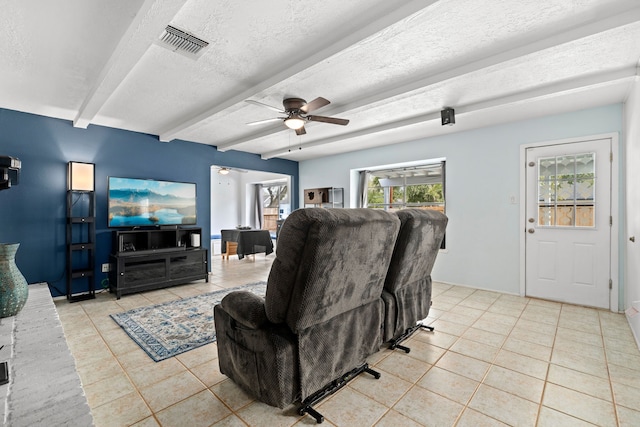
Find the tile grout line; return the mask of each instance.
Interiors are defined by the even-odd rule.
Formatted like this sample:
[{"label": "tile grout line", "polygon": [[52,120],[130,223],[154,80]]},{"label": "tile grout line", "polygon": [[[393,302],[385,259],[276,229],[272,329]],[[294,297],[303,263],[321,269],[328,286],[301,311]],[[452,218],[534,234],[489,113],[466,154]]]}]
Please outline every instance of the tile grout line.
[{"label": "tile grout line", "polygon": [[[388,414],[393,410],[393,406],[397,404],[402,399],[413,389],[417,386],[422,387],[417,383],[428,374],[445,355],[450,352],[463,355],[464,356],[475,358],[462,353],[458,353],[450,349],[463,338],[463,335],[473,328],[473,325],[479,318],[470,325],[466,325],[464,330],[455,336],[455,340],[446,348],[443,348],[443,353],[435,359],[430,365],[426,372],[419,377],[415,382],[412,382],[408,390],[392,403],[388,405],[378,401],[374,398],[367,396],[371,399],[381,404],[386,408],[383,414],[373,422],[373,424],[378,423]],[[551,346],[551,352],[547,360],[545,360],[547,367],[539,402],[538,403],[538,410],[536,414],[536,420],[539,422],[545,392],[549,383],[550,367],[552,364],[550,359],[551,359],[553,352],[556,348],[559,330],[559,326],[565,304],[561,304],[558,320],[555,325],[553,337],[553,342]],[[230,414],[215,422],[219,422],[232,416],[235,416],[244,423],[248,423],[244,418],[240,416],[239,411],[243,410],[256,402],[255,400],[252,401],[235,410],[231,409],[211,388],[206,386],[202,380],[187,366],[185,361],[178,360],[182,367],[188,372],[196,377],[200,384],[204,385],[206,390],[212,393],[216,398],[222,402],[222,404],[230,410]],[[605,354],[605,363],[607,368],[608,382],[612,399],[616,421],[618,420],[618,405],[616,405],[615,396],[613,389],[613,381],[611,377],[608,360],[608,356],[606,352],[607,347],[604,343],[604,335],[602,326],[604,319],[598,313],[599,319],[599,324],[601,328],[600,338],[603,342],[603,350]],[[479,388],[484,382],[488,376],[493,366],[499,366],[494,364],[498,356],[497,352],[490,363],[489,361],[489,366],[482,378],[478,383],[468,399],[462,410],[458,415],[454,423],[455,424],[459,423],[462,416],[467,408],[470,408],[469,404],[477,394]],[[109,331],[103,332],[95,327],[96,323],[94,322],[93,318],[89,316],[92,322],[92,327],[94,331],[98,333],[102,343],[106,345],[118,364],[141,397],[147,406],[149,406],[142,396],[137,386],[133,382],[113,351],[108,345],[104,337]],[[517,317],[513,316],[517,321],[510,327],[507,335],[498,348],[498,352],[503,350],[507,351],[505,345],[510,338],[515,338],[512,336],[519,320],[524,319],[523,315],[527,307],[535,306],[537,304],[530,304],[531,300],[526,298],[526,303]],[[470,294],[466,296],[456,303],[452,308],[457,306],[467,308],[472,308],[476,309],[478,308],[460,305],[464,300],[472,296],[472,295],[479,290],[476,289]],[[500,298],[496,298],[490,306],[483,310],[481,316],[488,313],[494,313],[489,310],[496,305]],[[387,359],[394,352],[390,352],[375,362],[378,364]],[[151,413],[154,418],[159,423],[154,412],[149,408]],[[356,389],[349,387],[354,391],[360,394],[366,395]],[[302,418],[297,418],[292,424],[299,423]],[[83,307],[84,314],[88,316],[88,311]],[[440,348],[442,348],[430,343],[426,342],[428,345]],[[575,419],[581,419],[568,414],[565,414]],[[177,298],[183,298],[181,295],[175,294]],[[433,392],[449,400],[452,400],[435,392]],[[442,310],[443,313],[449,312],[450,310]],[[234,277],[231,281],[240,280]],[[522,356],[531,357],[533,356],[521,354]],[[220,279],[219,282],[224,282],[227,280]],[[178,403],[177,401],[168,407],[170,407]],[[479,412],[483,415],[489,417],[489,415]],[[580,391],[575,390],[577,393],[583,393]],[[513,394],[510,391],[505,393]],[[453,289],[453,286],[448,288],[449,289]],[[480,342],[480,341],[471,340],[471,341]],[[409,355],[408,357],[413,357],[413,355]],[[572,327],[568,329],[574,330]],[[538,357],[534,357],[534,359],[538,359]],[[415,359],[419,361],[423,359]],[[539,306],[544,307],[544,304]],[[592,394],[586,393],[590,396]],[[488,384],[487,387],[491,387]],[[437,318],[433,320],[434,322]],[[414,337],[413,339],[418,339]]]},{"label": "tile grout line", "polygon": [[616,398],[614,390],[613,382],[611,376],[611,372],[610,367],[608,361],[608,356],[606,347],[606,343],[604,337],[604,329],[602,323],[602,317],[600,316],[600,312],[598,312],[598,323],[600,327],[600,331],[602,342],[605,361],[606,371],[607,369],[608,382],[612,399],[613,411],[616,425],[620,425],[618,406],[616,402]]},{"label": "tile grout line", "polygon": [[[556,384],[548,380],[549,372],[547,372],[544,387],[544,392],[546,392],[547,384],[552,384],[559,387],[600,400],[606,403],[611,403],[613,407],[614,417],[617,425],[619,425],[617,411],[617,406],[614,399],[610,402],[600,398],[585,391],[576,389],[559,384]],[[600,328],[600,332],[599,337],[602,341],[602,348],[605,359],[605,363],[610,391],[613,398],[613,388],[608,365],[604,341],[604,335],[602,329],[599,311],[597,312],[598,320],[598,325]],[[560,325],[560,319],[564,308],[572,305],[564,303],[561,303],[561,308],[559,320],[554,337],[554,344],[551,350],[556,350],[556,341],[558,336],[559,328],[567,329],[574,331],[585,332],[577,329],[569,328]],[[558,409],[546,407],[552,410],[556,411],[570,417],[584,422],[591,423],[591,421],[576,416]],[[553,365],[586,375],[598,378],[597,376],[581,371],[561,365],[555,365],[550,359],[549,366]],[[569,341],[574,342],[570,338]],[[545,405],[541,404],[541,408]]]},{"label": "tile grout line", "polygon": [[[470,408],[469,405],[473,399],[476,395],[480,387],[484,382],[492,368],[498,356],[499,352],[498,351],[490,363],[490,365],[484,374],[482,378],[478,383],[474,390],[464,406],[463,410],[460,413],[454,422],[454,426],[458,424],[461,420],[462,416],[467,409],[475,410],[474,408]],[[505,343],[509,337],[518,321],[521,317],[522,313],[529,304],[529,299],[521,312],[520,316],[518,316],[516,321],[509,331],[509,335],[506,335],[505,339],[499,348],[501,351],[503,348]],[[496,419],[486,414],[482,414],[493,419]],[[485,310],[485,314],[489,313],[488,308]],[[495,304],[495,300],[489,307],[489,308]],[[538,408],[540,408],[541,404],[542,403],[538,404]],[[536,423],[537,421],[538,415],[536,415]],[[502,422],[500,419],[496,421]],[[461,339],[462,335],[458,338]]]},{"label": "tile grout line", "polygon": [[[465,357],[471,357],[461,353],[455,352],[457,351],[451,349],[457,342],[461,340],[466,332],[474,326],[472,325],[461,325],[467,327],[456,339],[445,351],[440,357],[439,356],[428,371],[423,374],[403,396],[407,394],[414,386],[422,387],[417,384],[421,379],[425,377],[432,368],[436,366],[437,362],[443,358],[449,351],[453,352],[453,353],[461,355]],[[484,380],[487,376],[497,357],[497,353],[496,355],[490,363],[483,360],[477,359],[475,360],[479,360],[482,362],[489,363],[490,365],[480,381],[477,381],[478,383],[473,392],[467,401],[463,406],[463,408],[460,412],[457,417],[454,421],[455,426],[460,420],[465,411],[470,406],[468,406],[471,401],[475,395],[480,386],[482,385]],[[459,306],[461,302],[473,295],[477,290],[475,290],[469,294],[465,297],[461,299],[458,303],[454,304],[452,308]],[[502,349],[504,344],[515,326],[518,320],[511,328],[508,335],[505,336],[505,339],[501,345],[498,349]],[[489,308],[494,305],[499,298],[494,300],[488,308],[480,311],[484,311],[483,315],[484,314],[489,313],[493,313],[488,311]],[[440,396],[451,401],[448,397],[444,396],[439,393],[431,391],[432,390],[427,390]],[[444,368],[440,368],[457,375],[461,375],[460,374],[448,370]],[[474,322],[474,323],[478,321],[482,316],[479,316]],[[472,308],[474,307],[468,307],[464,305],[460,307],[467,308]],[[529,304],[529,299],[525,305],[525,306]],[[445,311],[449,313],[451,309]],[[521,319],[519,315],[517,319]],[[454,402],[460,404],[460,403],[452,400]],[[447,292],[445,290],[442,294]],[[524,311],[524,307],[521,312]],[[488,417],[488,415],[482,414]],[[490,330],[486,332],[491,332]],[[476,380],[470,379],[474,381]],[[496,418],[490,417],[494,419]],[[537,405],[540,406],[540,404]],[[483,330],[485,329],[480,329]],[[445,333],[447,332],[442,332]],[[501,335],[503,334],[498,334]],[[513,393],[508,393],[511,394]]]},{"label": "tile grout line", "polygon": [[[230,413],[227,417],[233,414],[242,419],[233,409],[195,374],[191,370],[188,366],[177,357],[175,357],[176,361],[188,372],[195,377],[198,382],[205,388],[170,405],[158,411],[154,411],[150,404],[141,391],[139,387],[131,377],[128,371],[122,364],[118,356],[113,351],[105,339],[101,331],[95,327],[95,323],[83,307],[94,328],[114,358],[116,362],[120,367],[138,395],[148,408],[152,418],[160,425],[163,425],[157,417],[158,413],[182,402],[204,391],[208,391],[227,408],[229,409]],[[187,298],[189,296],[184,296],[168,290],[175,298],[175,300]],[[157,384],[165,380],[181,374],[179,373],[162,379],[154,383],[148,384],[150,386]],[[149,305],[158,304],[151,300],[144,295],[140,295],[147,300]],[[135,423],[145,420],[150,417],[148,416],[134,422]],[[117,304],[122,309],[127,310],[127,308]],[[114,401],[112,401],[103,403],[101,406]],[[254,402],[253,401],[245,405],[246,406]],[[105,315],[109,318],[109,313]]]},{"label": "tile grout line", "polygon": [[[156,417],[154,412],[147,401],[142,394],[138,388],[137,384],[133,380],[117,356],[113,351],[105,339],[101,331],[97,328],[93,319],[89,314],[86,309],[84,305],[81,305],[82,308],[93,327],[104,344],[108,349],[111,355],[115,360],[118,365],[136,392],[144,403],[154,419],[160,426],[161,424]],[[96,407],[96,409],[106,404],[111,403],[116,400],[122,397],[121,395],[120,397],[104,403]],[[143,418],[134,422],[136,423],[148,418],[147,416]],[[117,302],[115,303],[121,308],[123,308]],[[108,318],[111,316],[107,313],[106,316]]]},{"label": "tile grout line", "polygon": [[[551,352],[549,355],[549,359],[542,390],[540,397],[540,403],[538,407],[538,412],[536,418],[536,425],[540,424],[540,417],[543,407],[545,407],[543,404],[548,383],[549,383],[549,375],[550,367],[552,363],[554,349],[555,349],[558,331],[560,315],[559,313],[558,322],[555,328],[554,336],[551,348]],[[561,313],[562,309],[562,305],[559,312]],[[571,414],[565,414],[570,415]]]}]

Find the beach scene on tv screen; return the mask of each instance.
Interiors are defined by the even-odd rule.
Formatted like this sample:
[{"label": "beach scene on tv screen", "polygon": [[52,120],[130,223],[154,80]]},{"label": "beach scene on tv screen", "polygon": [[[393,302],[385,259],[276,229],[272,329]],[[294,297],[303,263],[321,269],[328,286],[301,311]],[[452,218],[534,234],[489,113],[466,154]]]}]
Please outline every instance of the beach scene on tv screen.
[{"label": "beach scene on tv screen", "polygon": [[109,177],[108,207],[109,211],[109,226],[114,227],[196,224],[196,185],[192,183],[184,183],[164,181]]}]

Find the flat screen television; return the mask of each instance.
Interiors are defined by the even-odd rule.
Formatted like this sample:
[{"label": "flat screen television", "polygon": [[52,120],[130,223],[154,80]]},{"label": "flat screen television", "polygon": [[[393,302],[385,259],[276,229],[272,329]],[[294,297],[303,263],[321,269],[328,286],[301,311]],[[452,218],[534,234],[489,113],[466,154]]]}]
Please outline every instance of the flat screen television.
[{"label": "flat screen television", "polygon": [[108,227],[130,227],[172,225],[196,225],[196,184],[192,183],[130,178],[108,177]]}]

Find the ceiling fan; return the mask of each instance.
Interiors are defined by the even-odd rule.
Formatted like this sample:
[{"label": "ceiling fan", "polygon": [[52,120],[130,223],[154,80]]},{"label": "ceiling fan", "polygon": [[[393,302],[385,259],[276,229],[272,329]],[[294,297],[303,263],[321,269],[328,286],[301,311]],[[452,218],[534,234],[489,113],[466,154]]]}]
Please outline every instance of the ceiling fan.
[{"label": "ceiling fan", "polygon": [[295,130],[297,135],[307,134],[304,126],[306,122],[313,121],[341,125],[343,126],[348,124],[350,120],[331,117],[312,115],[308,114],[331,103],[323,97],[319,97],[308,103],[304,99],[298,98],[287,98],[283,100],[283,104],[284,110],[272,106],[255,100],[246,100],[246,102],[256,105],[264,107],[285,115],[285,117],[279,117],[247,123],[250,125],[257,125],[270,122],[281,121],[289,128]]},{"label": "ceiling fan", "polygon": [[233,171],[241,173],[248,173],[248,170],[234,168],[228,167],[219,167],[217,173],[221,175],[226,175]]}]

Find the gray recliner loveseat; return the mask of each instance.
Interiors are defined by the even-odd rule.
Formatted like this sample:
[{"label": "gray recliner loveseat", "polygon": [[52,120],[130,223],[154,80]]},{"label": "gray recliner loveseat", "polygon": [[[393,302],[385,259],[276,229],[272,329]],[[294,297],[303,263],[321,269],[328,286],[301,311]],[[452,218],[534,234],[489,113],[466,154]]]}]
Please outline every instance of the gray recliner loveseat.
[{"label": "gray recliner loveseat", "polygon": [[370,209],[333,209],[311,208],[294,211],[284,223],[279,233],[276,255],[268,279],[265,299],[248,292],[231,292],[214,309],[220,370],[247,392],[268,404],[281,407],[299,400],[303,403],[299,413],[309,413],[320,423],[323,417],[310,406],[352,377],[364,371],[379,376],[366,365],[366,358],[379,350],[383,341],[384,305],[381,297],[400,224],[396,214]]}]

